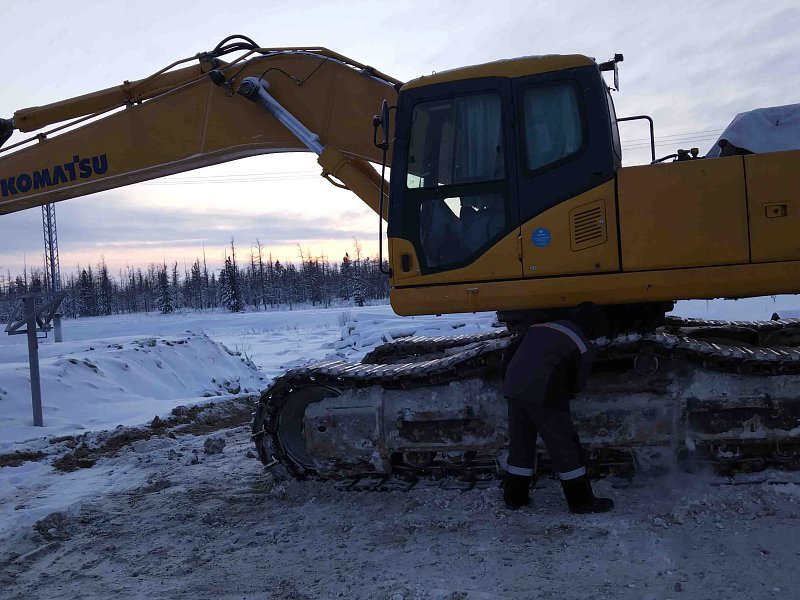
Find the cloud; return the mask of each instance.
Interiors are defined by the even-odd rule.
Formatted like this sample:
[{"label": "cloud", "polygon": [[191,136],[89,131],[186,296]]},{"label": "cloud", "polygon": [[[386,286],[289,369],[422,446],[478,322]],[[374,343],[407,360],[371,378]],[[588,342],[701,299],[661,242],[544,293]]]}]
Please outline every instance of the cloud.
[{"label": "cloud", "polygon": [[[254,214],[231,211],[221,205],[192,210],[181,202],[156,206],[137,206],[137,196],[144,186],[135,186],[131,191],[117,190],[57,204],[56,209],[62,264],[68,267],[76,262],[94,263],[103,255],[111,266],[123,265],[135,258],[141,263],[193,259],[205,247],[216,257],[216,249],[226,247],[234,237],[239,246],[247,248],[258,238],[264,245],[266,252],[293,259],[297,256],[296,244],[312,248],[315,252],[340,250],[352,246],[353,238],[370,241],[376,234],[371,211],[346,211],[323,215],[282,212],[280,206]],[[40,265],[43,248],[41,214],[40,208],[4,216],[0,222],[0,266],[20,271],[25,260],[29,264]]]}]

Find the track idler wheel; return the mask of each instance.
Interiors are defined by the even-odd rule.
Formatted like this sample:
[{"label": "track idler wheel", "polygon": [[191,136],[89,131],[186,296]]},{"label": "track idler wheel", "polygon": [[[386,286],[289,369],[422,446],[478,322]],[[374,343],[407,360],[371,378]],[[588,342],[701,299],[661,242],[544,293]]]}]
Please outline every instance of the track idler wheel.
[{"label": "track idler wheel", "polygon": [[790,471],[795,471],[800,470],[800,453],[796,450],[782,450],[779,443],[769,457],[782,469]]},{"label": "track idler wheel", "polygon": [[652,354],[646,354],[639,354],[635,357],[633,362],[634,368],[639,375],[651,375],[656,373],[660,366],[658,357]]},{"label": "track idler wheel", "polygon": [[413,470],[423,470],[429,467],[435,459],[436,453],[430,452],[409,451],[402,453],[402,464]]}]

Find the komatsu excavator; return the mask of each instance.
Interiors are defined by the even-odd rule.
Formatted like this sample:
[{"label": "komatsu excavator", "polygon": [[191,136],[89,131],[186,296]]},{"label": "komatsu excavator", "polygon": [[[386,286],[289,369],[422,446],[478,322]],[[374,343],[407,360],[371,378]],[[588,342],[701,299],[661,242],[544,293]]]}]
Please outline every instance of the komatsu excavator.
[{"label": "komatsu excavator", "polygon": [[[603,71],[616,71],[621,54],[602,64],[582,55],[531,56],[444,71],[403,83],[368,66],[323,48],[262,48],[244,36],[229,36],[212,50],[171,64],[149,77],[46,106],[20,110],[0,124],[0,145],[16,130],[37,134],[0,150],[0,215],[252,155],[294,151],[314,151],[326,179],[353,192],[388,223],[388,273],[392,308],[401,316],[493,310],[507,326],[485,334],[442,338],[407,338],[379,347],[357,365],[333,360],[293,369],[277,379],[261,396],[253,419],[253,438],[261,460],[299,477],[347,478],[372,485],[450,475],[467,482],[494,476],[506,442],[505,403],[500,392],[500,356],[514,328],[553,317],[585,300],[606,307],[615,334],[595,341],[601,353],[591,385],[572,404],[583,442],[597,468],[625,470],[681,459],[712,462],[720,469],[800,467],[800,320],[728,323],[664,317],[677,299],[732,298],[800,292],[800,150],[701,159],[696,152],[679,151],[674,162],[657,161],[645,166],[622,167],[618,121]],[[391,166],[389,183],[372,165]]]}]

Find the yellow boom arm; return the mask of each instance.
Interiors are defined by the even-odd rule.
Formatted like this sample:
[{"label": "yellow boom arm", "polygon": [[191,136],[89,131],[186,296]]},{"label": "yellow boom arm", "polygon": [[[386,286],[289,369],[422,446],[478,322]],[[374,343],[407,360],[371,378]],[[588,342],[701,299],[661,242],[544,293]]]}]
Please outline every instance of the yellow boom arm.
[{"label": "yellow boom arm", "polygon": [[[379,112],[383,99],[395,103],[397,80],[324,48],[256,48],[229,64],[206,54],[178,61],[147,78],[45,106],[16,111],[12,126],[23,132],[36,131],[53,124],[78,119],[19,143],[0,149],[0,215],[249,156],[278,152],[307,151],[309,147],[263,106],[235,92],[245,78],[262,83],[272,100],[298,120],[318,142],[318,161],[326,178],[334,177],[378,213],[381,178],[370,163],[382,160],[382,151],[373,144],[372,115]],[[174,69],[180,64],[198,59],[200,64]],[[384,199],[389,185],[384,185]]]}]

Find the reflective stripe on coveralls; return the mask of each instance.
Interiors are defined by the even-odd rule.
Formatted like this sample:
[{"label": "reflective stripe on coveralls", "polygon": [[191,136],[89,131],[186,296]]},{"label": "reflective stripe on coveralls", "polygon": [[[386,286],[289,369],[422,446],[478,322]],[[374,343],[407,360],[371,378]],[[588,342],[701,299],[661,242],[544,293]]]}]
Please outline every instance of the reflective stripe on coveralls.
[{"label": "reflective stripe on coveralls", "polygon": [[506,471],[511,474],[515,475],[531,477],[535,474],[536,468],[529,468],[519,467],[508,464],[506,466]]},{"label": "reflective stripe on coveralls", "polygon": [[542,323],[532,325],[531,328],[540,327],[544,327],[556,330],[568,336],[576,345],[582,355],[587,353],[587,347],[581,338],[572,330],[558,323]]},{"label": "reflective stripe on coveralls", "polygon": [[587,467],[583,466],[568,472],[564,473],[557,473],[560,480],[565,481],[575,479],[584,475],[586,475],[586,468]]}]

